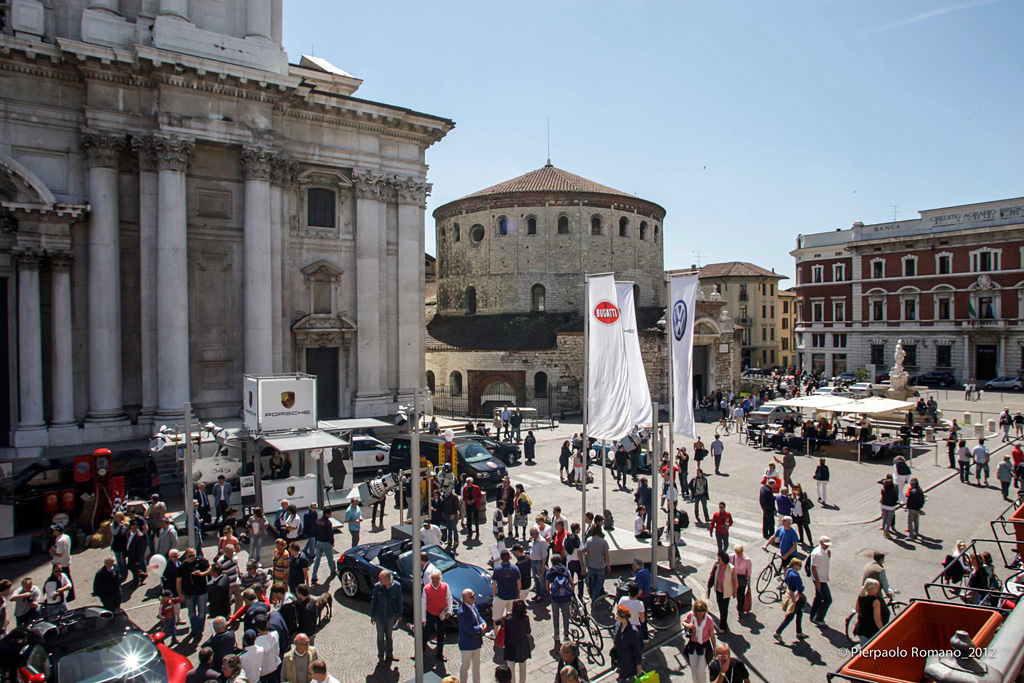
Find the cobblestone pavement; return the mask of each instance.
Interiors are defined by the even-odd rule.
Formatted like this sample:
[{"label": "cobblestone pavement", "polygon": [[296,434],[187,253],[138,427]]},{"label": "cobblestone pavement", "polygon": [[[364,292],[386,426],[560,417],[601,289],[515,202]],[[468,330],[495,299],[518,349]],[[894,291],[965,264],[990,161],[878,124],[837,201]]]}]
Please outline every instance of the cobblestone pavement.
[{"label": "cobblestone pavement", "polygon": [[[874,522],[879,513],[876,481],[891,470],[891,463],[859,463],[835,459],[829,461],[832,474],[828,507],[817,506],[812,512],[812,533],[829,535],[834,543],[831,588],[836,601],[823,628],[804,622],[809,641],[795,643],[793,626],[787,632],[787,645],[776,645],[770,634],[781,619],[779,603],[754,601],[753,613],[738,624],[730,618],[734,632],[724,638],[737,656],[748,662],[755,680],[820,680],[844,660],[837,649],[844,646],[843,622],[852,605],[867,552],[877,549],[890,553],[887,563],[891,584],[902,589],[904,598],[924,597],[922,584],[937,575],[943,558],[957,538],[990,537],[988,522],[1006,508],[995,486],[986,491],[948,478],[953,471],[935,465],[933,452],[914,460],[915,473],[930,490],[922,529],[927,537],[915,543],[900,537],[885,541]],[[412,637],[407,631],[395,632],[397,663],[390,669],[376,668],[375,640],[367,615],[369,601],[345,599],[336,581],[314,587],[315,595],[330,590],[337,600],[332,620],[317,637],[316,646],[339,681],[404,681],[413,678]],[[757,494],[762,473],[771,454],[744,445],[736,435],[727,436],[721,476],[710,475],[711,503],[725,500],[736,521],[730,541],[744,543],[753,559],[755,575],[768,559],[759,549],[762,540]],[[571,521],[582,519],[581,492],[558,481],[557,458],[560,442],[580,427],[564,423],[554,432],[541,433],[536,465],[521,464],[508,469],[513,482],[525,484],[537,511],[559,505]],[[693,525],[682,533],[686,544],[680,550],[681,563],[674,572],[663,566],[661,573],[687,582],[701,598],[716,547],[705,526]],[[530,607],[536,648],[529,667],[529,681],[554,681],[556,658],[549,611],[544,605]],[[683,643],[677,636],[645,652],[645,664],[660,670],[663,680],[689,680],[690,674],[681,651]],[[147,585],[126,596],[125,606],[135,621],[147,629],[156,623],[155,589]],[[607,501],[619,527],[628,527],[633,518],[632,481],[626,491],[617,490],[609,471]],[[84,550],[74,555],[73,574],[80,586],[88,586],[105,553],[101,550]],[[37,557],[5,563],[1,574],[15,581],[27,573],[41,581],[47,571],[45,559]],[[463,542],[459,559],[486,567],[491,537],[486,523],[482,541]],[[459,657],[454,631],[446,647],[448,665],[426,660],[427,670],[458,675]],[[500,649],[494,653],[493,641],[484,641],[483,682],[492,680],[493,667],[502,661]],[[811,476],[816,459],[801,457],[794,477],[813,492]],[[390,538],[390,525],[397,522],[397,512],[389,506],[386,529],[362,531],[364,542]],[[595,469],[595,483],[588,486],[588,508],[601,508],[601,470]],[[346,533],[337,535],[335,548],[343,552],[351,543]],[[698,427],[706,442],[711,441],[712,425]],[[80,589],[77,605],[86,604],[87,590]],[[184,654],[194,654],[194,643],[179,647]],[[899,511],[897,528],[902,528],[906,516]],[[328,578],[326,566],[320,568],[320,580]],[[711,613],[717,617],[717,605],[711,604]],[[608,667],[590,666],[592,673]]]}]

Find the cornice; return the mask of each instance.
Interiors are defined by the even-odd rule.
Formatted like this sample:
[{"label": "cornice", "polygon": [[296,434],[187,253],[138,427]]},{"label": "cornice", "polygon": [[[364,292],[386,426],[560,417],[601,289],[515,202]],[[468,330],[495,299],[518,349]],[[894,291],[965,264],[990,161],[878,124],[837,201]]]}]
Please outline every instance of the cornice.
[{"label": "cornice", "polygon": [[653,203],[642,199],[633,199],[595,193],[575,192],[536,192],[483,195],[451,201],[435,209],[432,215],[435,220],[443,220],[461,215],[496,209],[518,208],[523,210],[540,212],[550,208],[581,209],[604,209],[636,214],[654,221],[663,222],[665,217],[664,209]]}]

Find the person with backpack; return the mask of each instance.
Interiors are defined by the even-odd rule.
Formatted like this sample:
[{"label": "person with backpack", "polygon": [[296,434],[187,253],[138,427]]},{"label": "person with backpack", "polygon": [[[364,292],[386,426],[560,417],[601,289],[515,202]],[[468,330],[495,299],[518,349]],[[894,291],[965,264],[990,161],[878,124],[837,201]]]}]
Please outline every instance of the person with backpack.
[{"label": "person with backpack", "polygon": [[[553,631],[556,644],[570,641],[569,634],[569,609],[575,585],[568,570],[560,556],[556,555],[552,557],[552,566],[547,570],[545,578],[547,585],[547,590],[550,596],[553,619]],[[561,623],[562,638],[559,638],[559,628]]]}]

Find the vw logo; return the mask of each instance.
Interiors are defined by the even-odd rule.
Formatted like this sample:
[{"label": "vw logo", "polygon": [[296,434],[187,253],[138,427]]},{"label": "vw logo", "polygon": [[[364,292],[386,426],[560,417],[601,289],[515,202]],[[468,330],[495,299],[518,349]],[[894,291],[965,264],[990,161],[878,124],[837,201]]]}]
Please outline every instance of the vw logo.
[{"label": "vw logo", "polygon": [[687,322],[687,307],[684,301],[679,300],[674,303],[672,311],[672,323],[673,335],[677,341],[681,341],[685,333]]}]

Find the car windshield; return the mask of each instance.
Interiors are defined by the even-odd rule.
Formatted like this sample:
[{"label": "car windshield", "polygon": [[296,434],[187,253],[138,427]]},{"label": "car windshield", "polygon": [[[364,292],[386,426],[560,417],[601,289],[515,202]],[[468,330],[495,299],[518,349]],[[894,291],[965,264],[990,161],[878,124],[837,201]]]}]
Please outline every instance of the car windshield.
[{"label": "car windshield", "polygon": [[487,448],[496,448],[499,444],[492,440],[488,439],[481,439],[477,442]]},{"label": "car windshield", "polygon": [[478,443],[469,443],[459,447],[460,452],[465,461],[470,463],[483,461],[491,458],[491,453]]},{"label": "car windshield", "polygon": [[148,638],[138,633],[131,632],[126,634],[112,634],[110,639],[91,644],[84,649],[63,656],[57,662],[57,683],[105,683],[115,681],[119,683],[168,683],[167,672],[158,649]]},{"label": "car windshield", "polygon": [[[438,546],[431,546],[423,549],[428,554],[430,563],[434,565],[435,568],[443,573],[455,567],[457,562]],[[411,560],[412,552],[409,551],[400,556],[399,561],[402,573],[407,576],[411,573]]]}]

